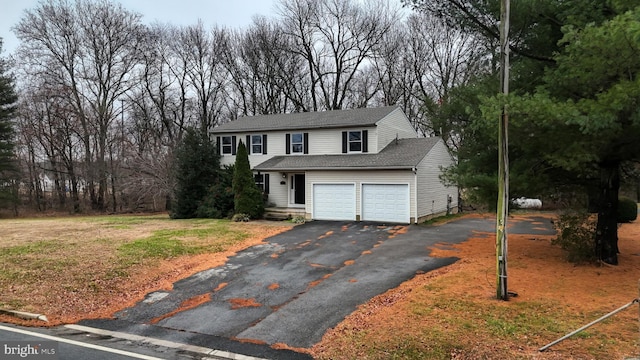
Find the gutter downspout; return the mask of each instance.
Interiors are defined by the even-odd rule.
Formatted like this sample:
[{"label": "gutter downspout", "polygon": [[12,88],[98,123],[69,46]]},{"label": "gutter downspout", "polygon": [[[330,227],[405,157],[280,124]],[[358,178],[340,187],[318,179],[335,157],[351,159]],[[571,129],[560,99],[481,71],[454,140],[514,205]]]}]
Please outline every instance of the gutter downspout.
[{"label": "gutter downspout", "polygon": [[418,198],[418,191],[417,183],[418,185],[417,172],[417,167],[413,167],[414,179],[414,210],[414,215],[415,213],[414,219],[414,223],[418,225],[418,204],[417,206]]}]

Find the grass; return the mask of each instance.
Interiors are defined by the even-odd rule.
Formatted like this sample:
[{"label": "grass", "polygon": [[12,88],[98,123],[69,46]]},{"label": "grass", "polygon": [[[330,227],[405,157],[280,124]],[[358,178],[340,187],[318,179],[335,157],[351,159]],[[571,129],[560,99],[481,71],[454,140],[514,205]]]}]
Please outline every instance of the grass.
[{"label": "grass", "polygon": [[[159,259],[166,259],[186,255],[195,255],[205,253],[213,253],[222,251],[232,245],[245,239],[248,235],[247,233],[229,229],[228,222],[221,221],[213,223],[206,223],[204,228],[172,229],[154,231],[151,236],[135,240],[131,242],[121,245],[118,249],[118,254],[122,262],[126,264],[136,264],[141,263],[146,260]],[[207,241],[211,238],[215,238],[219,241]],[[202,221],[191,221],[196,224]]]},{"label": "grass", "polygon": [[125,289],[132,288],[138,293],[154,284],[136,284],[141,273],[157,281],[166,277],[179,276],[180,272],[200,266],[192,257],[197,255],[222,253],[245,242],[250,238],[254,239],[285,230],[276,226],[257,223],[239,224],[224,220],[204,219],[171,220],[166,214],[146,216],[96,216],[0,220],[0,306],[17,310],[45,313],[55,318],[56,313],[72,312],[82,314],[107,306],[123,306],[114,295],[133,296]]},{"label": "grass", "polygon": [[462,213],[453,213],[455,214],[451,214],[439,216],[425,221],[419,224],[419,225],[424,226],[431,226],[441,224],[461,217],[465,215]]}]

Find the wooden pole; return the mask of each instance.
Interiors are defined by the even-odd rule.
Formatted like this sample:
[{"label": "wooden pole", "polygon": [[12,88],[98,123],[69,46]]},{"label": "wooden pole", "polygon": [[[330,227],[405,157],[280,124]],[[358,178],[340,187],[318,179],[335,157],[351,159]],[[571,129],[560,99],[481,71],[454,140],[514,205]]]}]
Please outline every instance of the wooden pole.
[{"label": "wooden pole", "polygon": [[[498,175],[498,199],[497,206],[496,239],[497,283],[497,298],[503,300],[508,300],[507,281],[507,229],[509,182],[508,135],[508,110],[505,102],[503,106],[498,133],[498,160],[499,164]],[[506,101],[506,96],[509,92],[509,41],[508,41],[510,9],[510,0],[501,0],[501,7],[500,30],[500,50],[501,70],[500,74],[501,92],[504,96]]]}]

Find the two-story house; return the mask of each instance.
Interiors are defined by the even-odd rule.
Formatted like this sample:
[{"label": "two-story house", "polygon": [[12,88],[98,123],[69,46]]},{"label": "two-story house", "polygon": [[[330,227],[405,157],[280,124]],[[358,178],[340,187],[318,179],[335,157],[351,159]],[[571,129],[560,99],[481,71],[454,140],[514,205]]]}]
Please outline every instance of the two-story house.
[{"label": "two-story house", "polygon": [[404,113],[397,106],[334,111],[300,113],[244,117],[217,127],[212,132],[216,139],[222,164],[234,164],[238,142],[245,142],[258,186],[268,195],[268,206],[282,209],[292,214],[300,214],[309,219],[370,221],[404,223],[415,223],[436,215],[457,210],[457,188],[444,186],[439,178],[441,168],[451,165],[453,160],[439,137],[420,138]]}]

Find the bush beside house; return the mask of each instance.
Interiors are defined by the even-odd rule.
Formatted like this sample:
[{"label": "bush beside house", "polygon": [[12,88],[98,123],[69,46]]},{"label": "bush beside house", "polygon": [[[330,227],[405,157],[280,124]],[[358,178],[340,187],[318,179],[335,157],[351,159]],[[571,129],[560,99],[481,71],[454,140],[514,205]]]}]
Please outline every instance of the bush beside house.
[{"label": "bush beside house", "polygon": [[241,140],[238,145],[236,156],[236,160],[234,168],[233,181],[234,205],[234,210],[235,214],[246,214],[252,219],[262,218],[264,211],[264,202],[262,193],[257,186],[251,169],[246,148]]}]

